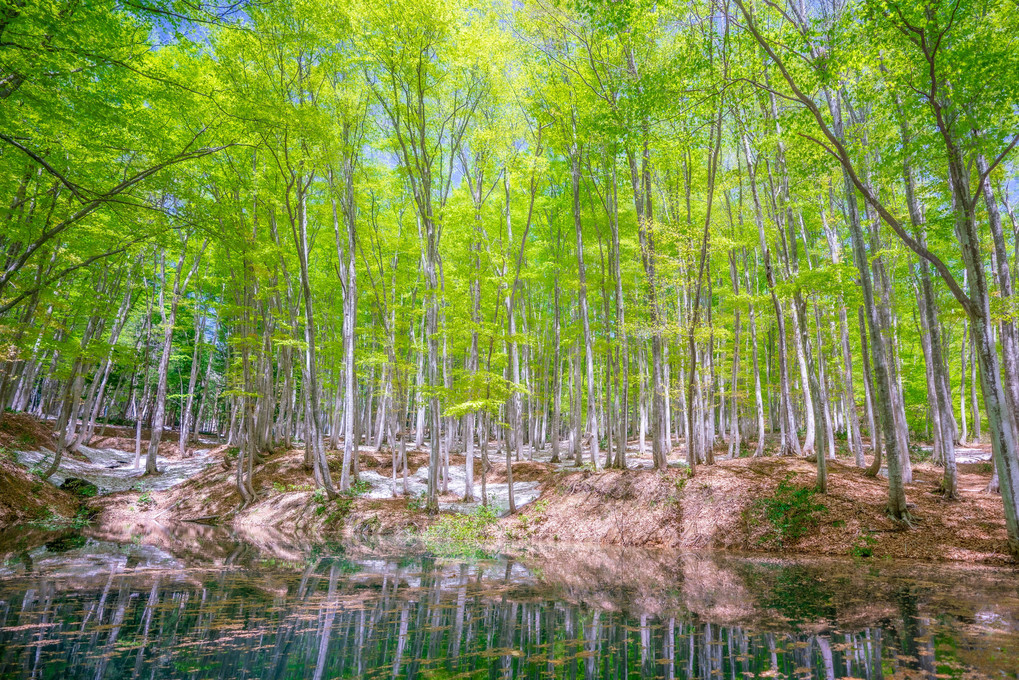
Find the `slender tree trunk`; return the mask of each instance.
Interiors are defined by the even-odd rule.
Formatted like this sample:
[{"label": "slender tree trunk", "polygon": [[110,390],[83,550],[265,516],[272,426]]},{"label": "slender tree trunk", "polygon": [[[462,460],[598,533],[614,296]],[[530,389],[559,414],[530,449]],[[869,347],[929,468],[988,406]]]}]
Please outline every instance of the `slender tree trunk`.
[{"label": "slender tree trunk", "polygon": [[[740,312],[738,307],[733,310],[733,350],[731,380],[731,406],[729,436],[729,458],[736,458],[740,456],[741,448],[739,423],[738,392],[739,364],[740,358],[739,350],[741,337]],[[729,252],[730,278],[733,291],[733,295],[739,295],[739,277],[737,271],[737,262],[735,248]],[[725,196],[728,204],[728,195]]]},{"label": "slender tree trunk", "polygon": [[979,443],[981,436],[981,419],[977,394],[977,369],[976,362],[974,358],[975,352],[975,342],[971,334],[971,340],[969,348],[970,352],[970,384],[971,388],[970,401],[972,410],[973,428],[973,437],[975,441]]},{"label": "slender tree trunk", "polygon": [[760,370],[759,365],[758,340],[757,335],[755,307],[751,304],[748,311],[749,321],[749,333],[751,337],[755,401],[757,421],[757,440],[754,457],[760,457],[764,455],[766,427],[765,422]]},{"label": "slender tree trunk", "polygon": [[754,206],[754,213],[766,274],[766,279],[775,313],[778,339],[777,351],[779,368],[781,401],[780,406],[780,420],[782,437],[779,448],[779,455],[799,455],[801,451],[797,433],[795,418],[793,411],[789,373],[787,364],[785,314],[781,303],[776,294],[776,280],[772,266],[770,252],[764,228],[761,205],[756,185],[754,165],[751,159],[751,151],[748,138],[744,134],[742,142],[747,161],[748,179]]},{"label": "slender tree trunk", "polygon": [[[988,216],[988,222],[994,245],[999,294],[1003,298],[1010,301],[1014,294],[1014,275],[1010,266],[999,209],[989,180],[985,180],[982,186],[982,191]],[[1016,420],[1015,414],[1019,411],[1019,330],[1012,319],[1003,319],[1001,323],[1001,343],[1004,384],[1007,400],[1007,412]],[[982,174],[987,174],[988,166],[983,154],[977,154],[977,169]],[[1015,218],[1006,201],[1006,206],[1015,226]],[[1007,196],[1006,192],[999,192],[1004,200]],[[1015,239],[1016,245],[1019,249],[1019,239]]]},{"label": "slender tree trunk", "polygon": [[558,269],[555,270],[553,285],[554,292],[553,309],[553,360],[552,365],[553,379],[552,396],[553,400],[551,429],[552,447],[551,463],[561,463],[560,451],[561,435],[562,363],[561,348],[560,289]]},{"label": "slender tree trunk", "polygon": [[966,398],[967,354],[970,343],[968,333],[968,322],[964,320],[962,336],[960,344],[960,384],[959,393],[962,433],[960,437],[960,444],[965,445],[969,442],[968,427],[968,410],[966,402]]},{"label": "slender tree trunk", "polygon": [[593,341],[589,317],[587,294],[587,281],[583,250],[583,236],[580,209],[580,175],[579,150],[574,148],[571,158],[571,174],[573,194],[573,217],[576,240],[576,254],[578,270],[578,310],[584,335],[584,354],[586,359],[587,399],[586,431],[583,435],[590,438],[590,452],[595,469],[599,468],[599,452],[597,419],[595,415],[595,385]]},{"label": "slender tree trunk", "polygon": [[311,180],[309,176],[307,185],[302,177],[298,179],[298,205],[297,226],[300,232],[294,234],[298,249],[303,295],[305,321],[304,325],[306,349],[305,354],[305,367],[308,382],[305,386],[308,405],[305,424],[306,436],[311,444],[317,484],[324,489],[328,498],[333,498],[336,494],[324,449],[320,403],[320,392],[318,378],[316,344],[316,323],[313,310],[308,267],[309,249],[307,227],[307,188]]},{"label": "slender tree trunk", "polygon": [[107,383],[113,366],[113,353],[127,320],[128,314],[132,305],[133,284],[129,281],[126,286],[126,290],[112,328],[109,342],[110,346],[98,376],[93,382],[93,389],[92,394],[84,411],[88,416],[87,422],[81,429],[71,446],[71,450],[76,450],[79,445],[90,441],[98,418],[103,409],[104,400]]},{"label": "slender tree trunk", "polygon": [[[886,342],[880,321],[875,299],[871,271],[857,209],[855,188],[846,180],[847,199],[851,215],[855,214],[858,218],[849,220],[852,231],[854,256],[864,293],[864,309],[867,315],[874,376],[874,391],[872,395],[876,414],[887,450],[886,456],[889,484],[889,514],[896,519],[907,518],[906,502],[901,467],[901,458],[891,398],[891,380],[887,362]],[[879,454],[875,453],[875,466],[879,466]]]},{"label": "slender tree trunk", "polygon": [[190,280],[198,269],[205,246],[201,250],[195,257],[190,271],[185,275],[183,270],[187,255],[187,239],[182,245],[182,253],[175,270],[174,279],[168,311],[163,298],[163,291],[165,287],[165,261],[161,264],[162,269],[160,299],[164,336],[157,374],[157,384],[146,464],[146,475],[158,474],[157,463],[158,448],[162,437],[165,420],[165,406],[167,389],[169,362],[172,351],[173,334],[179,302]]},{"label": "slender tree trunk", "polygon": [[[213,360],[215,355],[214,346],[209,348],[209,356],[205,376],[202,382],[202,395],[192,431],[195,436],[198,436],[208,415],[206,408],[208,404],[209,395],[213,393],[215,388],[213,381]],[[285,437],[283,441],[289,446],[288,428],[284,427],[283,430]],[[289,395],[289,390],[285,388],[284,395]]]},{"label": "slender tree trunk", "polygon": [[194,344],[189,381],[180,428],[179,445],[179,455],[184,456],[186,452],[192,425],[192,419],[194,396],[197,380],[200,352],[200,347],[203,341],[205,322],[204,314],[198,313],[196,317]]},{"label": "slender tree trunk", "polygon": [[[935,414],[935,427],[944,469],[942,490],[947,498],[956,498],[958,494],[956,461],[954,440],[956,435],[952,410],[951,396],[948,391],[940,327],[937,318],[935,300],[928,261],[920,257],[920,308],[923,327],[926,333],[926,345],[929,350],[929,364],[932,381],[931,388],[935,398],[931,408]],[[923,228],[925,220],[915,193],[915,180],[911,160],[908,156],[903,163],[903,174],[907,205],[912,225],[917,230],[920,244],[926,246]],[[904,146],[908,146],[910,135],[904,115],[899,129]]]},{"label": "slender tree trunk", "polygon": [[[652,456],[654,468],[666,469],[668,464],[665,437],[665,401],[667,397],[664,372],[664,359],[661,312],[657,290],[657,254],[652,226],[654,219],[651,186],[650,151],[648,136],[648,123],[645,119],[642,123],[643,147],[639,172],[636,155],[631,148],[627,150],[638,225],[638,236],[646,280],[647,301],[652,329],[651,348],[652,352],[651,385]],[[631,75],[636,77],[636,69],[631,52],[627,56]]]}]

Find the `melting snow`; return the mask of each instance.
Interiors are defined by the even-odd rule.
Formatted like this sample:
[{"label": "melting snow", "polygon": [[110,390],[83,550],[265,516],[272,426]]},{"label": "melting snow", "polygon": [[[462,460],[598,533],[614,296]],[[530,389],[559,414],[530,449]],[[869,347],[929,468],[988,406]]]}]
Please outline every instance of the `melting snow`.
[{"label": "melting snow", "polygon": [[[381,499],[392,497],[392,478],[370,470],[362,470],[359,477],[371,484],[372,488],[365,496]],[[509,484],[488,482],[486,487],[489,504],[501,515],[509,510]],[[536,499],[540,494],[540,484],[535,481],[515,482],[513,486],[515,503],[518,509]],[[449,493],[459,498],[463,498],[466,487],[466,473],[464,465],[451,465],[449,469]],[[474,481],[474,490],[477,501],[472,503],[440,501],[440,509],[447,510],[469,511],[480,506],[481,484],[480,475],[476,475]],[[427,491],[427,466],[423,466],[408,478],[408,490],[410,495],[424,495]],[[403,475],[398,475],[396,488],[398,494],[403,494]]]},{"label": "melting snow", "polygon": [[[89,460],[83,462],[65,454],[62,458],[60,468],[50,477],[50,481],[59,487],[67,478],[79,478],[94,483],[103,494],[134,489],[160,491],[168,489],[196,475],[218,460],[209,454],[209,449],[196,450],[191,457],[181,459],[157,457],[158,475],[143,477],[145,466],[144,455],[136,470],[133,453],[112,449],[97,449],[82,445],[77,450]],[[52,462],[54,452],[44,448],[38,451],[17,451],[18,462],[29,467],[33,466],[46,467]]]}]

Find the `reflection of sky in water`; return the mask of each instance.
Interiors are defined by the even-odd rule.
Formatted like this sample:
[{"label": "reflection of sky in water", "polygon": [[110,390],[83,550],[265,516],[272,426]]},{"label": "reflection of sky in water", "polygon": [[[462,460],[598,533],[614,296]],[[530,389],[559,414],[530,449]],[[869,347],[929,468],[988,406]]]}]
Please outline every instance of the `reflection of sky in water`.
[{"label": "reflection of sky in water", "polygon": [[438,560],[407,549],[401,554],[355,548],[317,548],[287,559],[236,542],[219,545],[210,540],[203,561],[199,545],[183,556],[139,543],[119,545],[72,537],[29,550],[7,552],[0,582],[0,678],[333,678],[337,677],[636,678],[867,678],[1015,677],[1019,666],[1019,594],[1013,572],[910,565],[841,562],[805,563],[588,548],[555,551],[518,560],[500,559],[465,564]]}]

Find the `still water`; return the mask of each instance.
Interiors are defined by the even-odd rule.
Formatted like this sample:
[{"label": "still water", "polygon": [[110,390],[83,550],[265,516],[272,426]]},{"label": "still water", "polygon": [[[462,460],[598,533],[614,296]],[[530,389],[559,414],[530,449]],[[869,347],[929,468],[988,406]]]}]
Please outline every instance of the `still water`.
[{"label": "still water", "polygon": [[524,555],[467,560],[439,558],[409,546],[260,546],[221,536],[164,537],[122,544],[70,534],[37,546],[22,537],[20,547],[0,552],[0,678],[585,678],[701,678],[705,680],[887,678],[1019,678],[1019,579],[1014,571],[850,560],[811,562],[588,548],[530,548]]}]

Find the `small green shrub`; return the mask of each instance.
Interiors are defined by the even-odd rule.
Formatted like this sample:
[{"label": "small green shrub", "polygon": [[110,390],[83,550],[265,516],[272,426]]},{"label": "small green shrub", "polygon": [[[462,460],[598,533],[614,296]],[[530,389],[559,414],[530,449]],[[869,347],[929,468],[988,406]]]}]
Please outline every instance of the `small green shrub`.
[{"label": "small green shrub", "polygon": [[77,512],[72,521],[72,528],[81,529],[91,526],[91,521],[95,514],[95,511],[82,507]]},{"label": "small green shrub", "polygon": [[794,486],[790,481],[794,474],[790,473],[779,484],[771,496],[758,499],[745,511],[745,518],[749,526],[759,525],[762,519],[770,525],[768,531],[758,540],[759,544],[774,543],[781,547],[788,541],[794,541],[805,535],[819,520],[819,516],[827,511],[826,506],[815,498],[818,494],[814,488]]},{"label": "small green shrub", "polygon": [[93,483],[83,479],[77,478],[67,478],[58,488],[83,498],[91,498],[97,496],[99,492],[98,486]]},{"label": "small green shrub", "polygon": [[681,474],[673,480],[674,489],[674,493],[664,500],[664,504],[668,507],[676,509],[681,509],[683,493],[687,484],[691,477],[689,468],[687,468],[679,473]]},{"label": "small green shrub", "polygon": [[684,474],[682,474],[674,480],[674,484],[676,492],[680,493],[684,490],[687,483],[691,477],[689,468],[687,468]]},{"label": "small green shrub", "polygon": [[427,495],[424,493],[419,493],[408,498],[407,504],[409,509],[417,511],[424,510],[427,506]]},{"label": "small green shrub", "polygon": [[532,522],[539,522],[544,519],[544,514],[548,505],[547,499],[541,499],[532,504],[527,510],[519,515],[519,520],[520,528],[526,532],[530,530]]},{"label": "small green shrub", "polygon": [[325,520],[326,524],[334,524],[343,520],[352,509],[356,498],[365,494],[371,490],[371,484],[364,480],[356,480],[348,490],[339,492],[330,504],[324,490],[319,489],[314,492],[312,499],[316,504],[315,512],[317,516],[327,515]]},{"label": "small green shrub", "polygon": [[350,487],[350,488],[346,493],[352,496],[361,496],[366,494],[371,491],[371,484],[365,480],[361,479],[357,479]]},{"label": "small green shrub", "polygon": [[488,554],[481,547],[489,535],[489,529],[499,518],[490,506],[481,506],[471,513],[444,514],[424,532],[425,545],[433,552],[440,555],[454,557],[482,557]]},{"label": "small green shrub", "polygon": [[[325,525],[332,525],[343,521],[350,512],[352,505],[352,499],[348,497],[338,497],[336,503],[332,512],[325,517]],[[326,506],[320,506],[316,513],[320,515],[325,513],[327,509]]]},{"label": "small green shrub", "polygon": [[849,551],[850,556],[858,558],[865,558],[873,556],[873,548],[877,541],[871,533],[867,533],[859,536]]},{"label": "small green shrub", "polygon": [[142,493],[138,500],[138,505],[142,506],[143,508],[147,508],[154,504],[155,502],[151,495],[151,491],[146,491]]},{"label": "small green shrub", "polygon": [[278,493],[297,492],[304,492],[315,491],[314,485],[308,484],[285,484],[275,480],[272,484],[272,489]]}]

